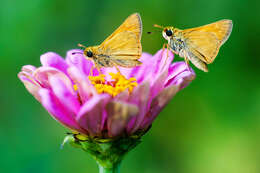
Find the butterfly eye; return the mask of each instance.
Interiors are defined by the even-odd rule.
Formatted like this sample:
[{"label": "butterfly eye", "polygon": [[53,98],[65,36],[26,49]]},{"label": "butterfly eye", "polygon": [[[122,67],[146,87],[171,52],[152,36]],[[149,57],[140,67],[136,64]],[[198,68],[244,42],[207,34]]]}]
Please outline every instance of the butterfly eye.
[{"label": "butterfly eye", "polygon": [[168,36],[172,36],[173,34],[171,30],[166,30],[166,35]]},{"label": "butterfly eye", "polygon": [[92,51],[87,51],[87,57],[93,57],[93,55]]}]

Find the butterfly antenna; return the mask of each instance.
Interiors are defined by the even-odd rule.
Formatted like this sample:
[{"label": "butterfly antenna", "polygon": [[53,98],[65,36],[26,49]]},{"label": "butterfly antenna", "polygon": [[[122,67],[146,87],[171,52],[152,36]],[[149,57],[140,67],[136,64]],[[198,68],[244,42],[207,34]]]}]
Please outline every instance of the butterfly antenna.
[{"label": "butterfly antenna", "polygon": [[159,28],[163,29],[164,27],[156,24],[152,25],[157,28]]},{"label": "butterfly antenna", "polygon": [[80,47],[85,48],[87,47],[79,43],[78,46]]},{"label": "butterfly antenna", "polygon": [[169,48],[167,43],[166,50],[166,60],[164,64],[164,68],[168,60],[169,56]]},{"label": "butterfly antenna", "polygon": [[[149,31],[148,30],[147,34],[153,34],[155,32]],[[154,30],[157,32],[161,33],[161,30]]]},{"label": "butterfly antenna", "polygon": [[[161,30],[154,29],[154,31],[148,31],[147,34],[151,34],[155,32],[157,32],[161,33]],[[159,27],[162,28],[164,27]]]},{"label": "butterfly antenna", "polygon": [[[156,24],[152,25],[157,28],[163,29],[164,27]],[[147,34],[151,34],[154,33],[150,31],[148,32],[147,33]],[[161,30],[154,30],[157,32],[161,32]]]}]

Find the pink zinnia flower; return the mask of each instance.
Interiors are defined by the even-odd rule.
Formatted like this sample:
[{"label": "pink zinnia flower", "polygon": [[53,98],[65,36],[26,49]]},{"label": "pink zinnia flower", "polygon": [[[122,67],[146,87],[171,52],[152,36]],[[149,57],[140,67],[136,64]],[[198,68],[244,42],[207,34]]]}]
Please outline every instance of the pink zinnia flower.
[{"label": "pink zinnia flower", "polygon": [[42,66],[38,68],[31,65],[23,66],[22,70],[18,75],[20,79],[24,84],[28,91],[39,101],[54,118],[65,126],[75,131],[90,137],[105,138],[111,138],[123,135],[131,135],[140,130],[145,130],[150,126],[157,116],[174,95],[180,90],[187,86],[195,77],[194,71],[186,66],[185,62],[177,62],[172,64],[173,58],[173,54],[168,51],[169,57],[166,57],[166,51],[159,50],[154,56],[144,52],[140,60],[143,65],[131,69],[119,67],[122,76],[113,68],[101,68],[102,75],[98,75],[98,71],[94,69],[92,77],[90,70],[93,65],[93,63],[80,54],[71,54],[82,50],[69,50],[65,60],[57,54],[50,52],[42,55],[40,59]]},{"label": "pink zinnia flower", "polygon": [[72,50],[68,52],[65,60],[57,54],[49,52],[41,56],[42,67],[37,68],[31,65],[24,66],[18,76],[24,84],[27,89],[47,110],[54,118],[65,126],[71,129],[74,133],[66,136],[64,142],[69,142],[74,146],[81,148],[92,155],[99,165],[100,172],[119,172],[119,166],[125,154],[135,147],[140,141],[141,136],[148,130],[154,120],[160,112],[175,94],[180,90],[187,86],[195,77],[193,70],[188,67],[184,62],[177,62],[172,64],[173,56],[171,52],[160,50],[153,56],[145,52],[140,59],[142,65],[131,69],[119,67],[120,73],[114,68],[101,68],[102,75],[96,69],[92,71],[93,63],[82,55],[72,53],[82,51],[80,50]]}]

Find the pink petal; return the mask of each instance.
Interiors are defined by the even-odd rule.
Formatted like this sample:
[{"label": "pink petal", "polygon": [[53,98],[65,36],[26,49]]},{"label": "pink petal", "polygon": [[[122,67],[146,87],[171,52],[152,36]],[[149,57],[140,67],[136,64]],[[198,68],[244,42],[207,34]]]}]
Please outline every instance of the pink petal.
[{"label": "pink petal", "polygon": [[27,76],[25,72],[20,72],[18,75],[18,76],[23,83],[27,90],[39,101],[40,101],[40,96],[38,94],[39,89],[41,89],[41,86],[29,78]]},{"label": "pink petal", "polygon": [[53,92],[61,104],[63,104],[66,108],[67,106],[68,111],[72,112],[74,116],[75,115],[78,113],[78,112],[80,108],[80,104],[78,100],[77,99],[77,95],[74,94],[74,91],[72,94],[71,92],[63,82],[61,79],[54,75],[55,76],[51,76],[49,80],[52,88]]},{"label": "pink petal", "polygon": [[193,70],[189,67],[187,66],[185,62],[177,62],[173,64],[172,63],[169,69],[169,74],[165,82],[165,86],[176,85],[180,85],[180,87],[181,89],[187,86],[191,81],[195,79],[195,74]]},{"label": "pink petal", "polygon": [[45,108],[52,116],[55,119],[64,125],[69,128],[85,134],[86,134],[86,131],[82,130],[75,120],[75,119],[71,118],[75,115],[72,115],[70,111],[68,111],[66,107],[59,102],[59,101],[49,90],[45,89],[40,89],[39,92],[39,94],[41,98],[41,102],[42,104]]},{"label": "pink petal", "polygon": [[129,91],[128,90],[124,90],[124,91],[120,93],[115,97],[114,96],[114,100],[119,101],[117,100],[123,101],[127,101],[129,97]]},{"label": "pink petal", "polygon": [[134,73],[133,74],[135,78],[136,78],[138,83],[140,83],[146,79],[152,76],[153,76],[154,68],[154,59],[152,56],[151,59],[147,60],[142,62],[142,66],[138,67],[135,67],[137,68],[133,70]]},{"label": "pink petal", "polygon": [[148,61],[154,56],[148,53],[144,52],[143,51],[142,55],[139,60],[142,62]]},{"label": "pink petal", "polygon": [[34,79],[32,75],[33,71],[35,71],[36,68],[35,67],[30,65],[27,65],[22,67],[22,71],[20,72],[19,72],[18,76],[19,78],[23,83],[27,90],[39,101],[40,101],[40,98],[38,94],[38,90],[41,88],[40,84],[36,81]]},{"label": "pink petal", "polygon": [[174,54],[169,50],[165,49],[162,49],[158,51],[154,56],[156,60],[155,62],[156,62],[155,72],[153,73],[158,74],[159,72],[163,72],[168,69],[170,65],[174,58]]},{"label": "pink petal", "polygon": [[153,99],[151,103],[150,110],[146,115],[144,120],[140,128],[143,129],[148,128],[152,123],[157,116],[161,111],[168,103],[177,92],[179,91],[179,87],[174,85],[166,88],[162,91]]},{"label": "pink petal", "polygon": [[34,76],[33,78],[33,73],[36,69],[37,68],[31,65],[25,65],[24,67],[23,65],[21,72],[19,72],[18,77],[22,80],[30,81],[30,82],[34,83],[34,84],[39,86],[39,83],[35,81]]},{"label": "pink petal", "polygon": [[[156,78],[156,76],[161,75],[164,71],[168,69],[169,66],[173,59],[173,54],[169,50],[167,54],[166,48],[164,51],[161,49],[155,55],[151,57],[150,55],[145,55],[146,58],[144,60],[142,65],[138,71],[136,72],[135,76],[138,82],[139,83],[145,80],[151,80],[152,78]],[[168,54],[168,58],[167,57]]]},{"label": "pink petal", "polygon": [[[136,74],[140,71],[142,71],[143,67],[144,65],[145,67],[145,64],[149,63],[150,59],[151,61],[152,56],[151,54],[144,52],[143,51],[142,55],[139,60],[140,62],[141,60],[142,64],[141,66],[137,66],[131,69],[131,71],[129,75],[129,77],[133,77],[138,75]],[[142,76],[140,73],[139,78],[143,78],[143,74]]]},{"label": "pink petal", "polygon": [[151,87],[151,93],[150,97],[153,98],[154,98],[154,96],[158,94],[158,93],[164,89],[164,84],[166,79],[168,75],[168,70],[166,70],[162,73],[159,73],[161,74],[154,77],[155,78],[150,79]]},{"label": "pink petal", "polygon": [[[105,67],[107,68],[101,68],[101,70],[102,74],[106,75],[106,79],[109,80],[110,80],[109,73],[118,73],[118,71],[115,67],[109,68]],[[118,66],[118,68],[121,74],[127,78],[130,78],[130,74],[132,70],[132,68],[126,68]]]},{"label": "pink petal", "polygon": [[138,105],[139,109],[139,114],[131,119],[131,123],[128,125],[127,130],[129,134],[135,133],[134,132],[138,129],[142,122],[147,111],[147,109],[150,91],[150,87],[148,82],[145,82],[140,85],[137,86],[137,88],[135,88],[130,96],[129,100],[127,101],[130,103],[134,103],[132,104]]},{"label": "pink petal", "polygon": [[71,81],[63,72],[58,70],[58,69],[50,67],[41,67],[34,71],[33,75],[34,79],[38,81],[41,85],[41,86],[45,88],[49,88],[50,90],[50,85],[49,80],[50,76],[56,76],[63,81],[63,82],[67,87],[73,94],[74,90]]},{"label": "pink petal", "polygon": [[85,103],[87,99],[88,99],[94,95],[96,95],[96,89],[94,87],[88,79],[88,77],[81,72],[78,68],[74,66],[75,67],[70,67],[68,70],[69,75],[76,85],[78,89],[79,96],[82,103]]},{"label": "pink petal", "polygon": [[40,60],[43,66],[48,67],[52,67],[57,69],[65,73],[66,75],[68,66],[66,62],[62,57],[57,54],[53,52],[49,52],[47,53],[46,53],[42,55],[41,54]]},{"label": "pink petal", "polygon": [[113,102],[109,102],[106,107],[107,114],[108,118],[107,116],[108,135],[111,137],[114,137],[119,135],[123,133],[124,130],[126,130],[126,127],[131,117],[136,116],[138,113],[138,107],[135,105],[117,101],[111,101]]},{"label": "pink petal", "polygon": [[104,95],[97,95],[88,100],[81,108],[76,118],[78,123],[85,129],[89,132],[91,136],[101,136],[101,133],[103,129],[104,125],[103,123],[105,122],[104,120],[106,117],[105,111],[105,106],[110,96],[106,95],[102,94]]},{"label": "pink petal", "polygon": [[26,73],[32,74],[36,69],[36,67],[31,65],[26,65],[24,66],[23,66],[21,71],[28,72]]}]

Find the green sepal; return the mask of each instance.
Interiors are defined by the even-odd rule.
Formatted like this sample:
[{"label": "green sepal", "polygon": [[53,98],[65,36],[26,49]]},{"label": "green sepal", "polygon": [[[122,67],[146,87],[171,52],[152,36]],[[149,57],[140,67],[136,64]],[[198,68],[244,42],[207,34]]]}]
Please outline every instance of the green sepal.
[{"label": "green sepal", "polygon": [[74,147],[83,149],[84,151],[88,153],[96,160],[99,165],[105,168],[110,169],[114,168],[114,166],[120,164],[123,158],[126,154],[127,153],[138,145],[141,141],[140,137],[134,136],[124,137],[113,139],[108,139],[88,138],[89,139],[83,141],[78,139],[75,134],[68,134],[64,139],[62,146],[64,146],[64,144],[69,143]]},{"label": "green sepal", "polygon": [[101,138],[86,136],[82,135],[78,133],[71,133],[66,136],[63,142],[62,146],[66,143],[70,143],[73,147],[80,148],[91,155],[96,161],[98,164],[101,171],[102,173],[105,170],[109,172],[118,172],[114,170],[119,170],[119,167],[122,160],[126,154],[134,148],[141,142],[141,138],[150,128],[149,126],[146,130],[138,131],[133,135],[129,136],[125,135],[120,137],[114,138]]},{"label": "green sepal", "polygon": [[81,144],[76,141],[74,135],[75,134],[68,134],[64,139],[62,143],[60,148],[63,149],[64,145],[68,143],[72,146],[76,148],[81,148]]}]

